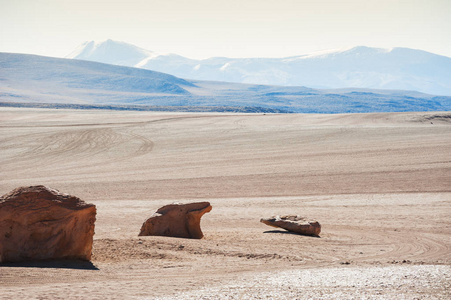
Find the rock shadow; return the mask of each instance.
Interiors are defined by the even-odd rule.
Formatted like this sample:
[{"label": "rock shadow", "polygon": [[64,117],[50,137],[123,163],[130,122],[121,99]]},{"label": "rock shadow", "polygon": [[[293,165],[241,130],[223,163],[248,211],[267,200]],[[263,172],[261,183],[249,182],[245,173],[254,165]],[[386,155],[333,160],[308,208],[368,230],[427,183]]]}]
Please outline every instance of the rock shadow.
[{"label": "rock shadow", "polygon": [[42,260],[40,261],[33,261],[11,262],[6,262],[0,263],[0,267],[15,267],[36,268],[54,268],[67,269],[90,270],[100,270],[93,263],[89,261],[73,260]]},{"label": "rock shadow", "polygon": [[298,236],[310,237],[313,238],[322,238],[319,236],[315,236],[299,234],[300,233],[291,232],[283,230],[269,230],[267,231],[262,232],[265,233],[273,233],[286,234]]}]

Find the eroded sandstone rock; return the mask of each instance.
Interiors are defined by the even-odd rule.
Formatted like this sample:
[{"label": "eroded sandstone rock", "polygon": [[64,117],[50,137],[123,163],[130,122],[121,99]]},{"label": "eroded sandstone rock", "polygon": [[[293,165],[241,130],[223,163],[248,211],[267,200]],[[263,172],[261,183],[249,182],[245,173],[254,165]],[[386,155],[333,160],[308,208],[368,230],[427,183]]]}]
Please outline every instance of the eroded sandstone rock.
[{"label": "eroded sandstone rock", "polygon": [[211,211],[212,207],[209,202],[195,202],[197,203],[179,204],[172,204],[161,207],[148,219],[143,224],[139,236],[165,236],[187,238],[201,239],[203,236],[200,226],[201,217],[207,212]]},{"label": "eroded sandstone rock", "polygon": [[286,229],[286,230],[304,235],[315,236],[319,236],[321,230],[321,226],[318,221],[312,220],[308,220],[302,217],[295,215],[290,215],[286,216],[274,216],[270,218],[263,218],[259,221],[267,225],[274,227]]},{"label": "eroded sandstone rock", "polygon": [[71,259],[90,260],[92,249],[96,211],[95,205],[88,204],[76,197],[61,193],[59,191],[42,186],[19,187],[0,198],[0,262],[11,262],[29,260],[56,259]]}]

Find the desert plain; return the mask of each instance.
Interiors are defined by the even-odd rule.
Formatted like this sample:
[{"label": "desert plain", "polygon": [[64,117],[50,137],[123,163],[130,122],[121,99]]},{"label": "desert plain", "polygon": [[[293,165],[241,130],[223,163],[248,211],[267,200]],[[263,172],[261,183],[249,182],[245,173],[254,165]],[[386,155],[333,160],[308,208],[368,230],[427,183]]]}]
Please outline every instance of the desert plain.
[{"label": "desert plain", "polygon": [[[45,185],[78,197],[97,206],[92,262],[57,261],[12,263],[0,265],[0,299],[349,299],[449,299],[451,295],[451,112],[435,112],[318,115],[314,114],[254,114],[188,113],[0,108],[0,195],[20,186]],[[164,237],[138,237],[141,225],[158,207],[175,202],[185,203],[208,200],[214,208],[200,221],[205,238],[198,240]],[[296,214],[318,220],[323,227],[319,238],[292,234],[259,223],[260,218],[287,214]]]}]

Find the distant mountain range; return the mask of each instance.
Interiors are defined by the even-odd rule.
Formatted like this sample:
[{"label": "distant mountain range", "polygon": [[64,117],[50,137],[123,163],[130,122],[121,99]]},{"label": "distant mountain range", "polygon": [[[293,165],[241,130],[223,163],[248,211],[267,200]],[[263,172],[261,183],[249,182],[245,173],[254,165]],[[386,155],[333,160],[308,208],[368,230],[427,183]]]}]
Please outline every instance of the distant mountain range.
[{"label": "distant mountain range", "polygon": [[451,97],[430,95],[408,91],[359,89],[346,89],[326,90],[303,87],[276,86],[208,81],[187,80],[163,73],[141,69],[80,60],[55,58],[24,54],[0,53],[0,106],[24,106],[31,105],[41,107],[106,108],[143,110],[144,109],[165,110],[202,111],[276,112],[321,113],[393,112],[398,111],[451,111]]},{"label": "distant mountain range", "polygon": [[347,50],[327,51],[284,58],[231,58],[219,57],[200,60],[191,59],[175,54],[160,54],[121,42],[109,40],[99,43],[87,41],[66,58],[71,58],[146,69],[167,73],[179,77],[188,79],[220,81],[242,83],[289,86],[306,86],[314,88],[363,88],[409,90],[438,95],[451,95],[451,58],[419,50],[404,48],[385,49],[365,47],[357,47]]}]

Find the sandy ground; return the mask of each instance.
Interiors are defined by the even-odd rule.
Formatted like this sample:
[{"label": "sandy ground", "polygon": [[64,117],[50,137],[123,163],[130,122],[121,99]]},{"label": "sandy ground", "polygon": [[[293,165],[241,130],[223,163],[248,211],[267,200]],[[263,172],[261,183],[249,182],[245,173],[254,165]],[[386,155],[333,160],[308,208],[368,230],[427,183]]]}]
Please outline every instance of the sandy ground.
[{"label": "sandy ground", "polygon": [[[451,113],[411,113],[332,115],[272,115],[153,113],[0,108],[0,193],[4,194],[19,186],[44,184],[96,204],[98,210],[92,262],[32,262],[0,266],[0,299],[82,298],[87,299],[219,299],[329,299],[333,298],[444,299],[451,297]],[[200,201],[211,201],[214,210],[204,216],[201,224],[205,237],[201,240],[137,236],[142,223],[158,208],[166,203]],[[322,224],[321,238],[295,235],[261,224],[259,218],[292,213],[316,219]]]}]

